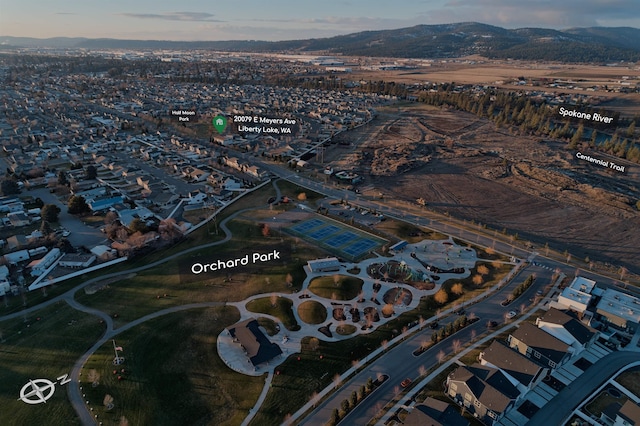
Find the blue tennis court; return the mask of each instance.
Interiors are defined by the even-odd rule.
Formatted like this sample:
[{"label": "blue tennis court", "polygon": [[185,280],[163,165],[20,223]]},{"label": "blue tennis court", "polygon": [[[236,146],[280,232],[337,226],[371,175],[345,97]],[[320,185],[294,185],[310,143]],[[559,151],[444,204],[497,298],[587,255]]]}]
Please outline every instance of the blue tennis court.
[{"label": "blue tennis court", "polygon": [[327,225],[329,226],[326,226],[316,230],[309,234],[310,237],[316,240],[322,240],[335,233],[341,229],[337,227],[332,225]]},{"label": "blue tennis court", "polygon": [[325,223],[322,220],[318,219],[312,219],[298,224],[292,227],[292,229],[296,231],[301,233],[305,233]]},{"label": "blue tennis court", "polygon": [[325,241],[324,242],[332,247],[337,248],[344,245],[348,242],[357,238],[357,235],[350,232],[345,232],[330,238]]},{"label": "blue tennis court", "polygon": [[337,256],[347,258],[353,261],[357,261],[376,249],[381,246],[389,242],[384,239],[341,223],[337,221],[327,218],[314,217],[296,224],[287,228],[289,232],[306,240],[311,243],[327,250]]},{"label": "blue tennis court", "polygon": [[347,247],[342,249],[345,252],[349,254],[354,257],[357,257],[369,251],[379,245],[375,241],[368,239],[360,239]]}]

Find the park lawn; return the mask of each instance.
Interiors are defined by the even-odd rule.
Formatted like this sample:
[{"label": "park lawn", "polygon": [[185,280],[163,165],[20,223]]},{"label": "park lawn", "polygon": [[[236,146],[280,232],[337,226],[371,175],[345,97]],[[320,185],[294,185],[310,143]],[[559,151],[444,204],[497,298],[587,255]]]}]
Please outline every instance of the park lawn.
[{"label": "park lawn", "polygon": [[[443,283],[442,288],[448,292],[449,298],[449,303],[453,303],[459,300],[464,301],[469,300],[478,295],[483,293],[488,289],[499,282],[503,278],[507,275],[510,270],[514,268],[514,265],[506,264],[497,264],[482,262],[478,262],[471,270],[468,277],[460,279],[450,279]],[[482,276],[482,284],[476,284],[473,280],[478,274],[478,267],[481,265],[487,266],[488,273]],[[463,294],[453,294],[451,290],[452,286],[457,283],[461,283],[464,291]]]},{"label": "park lawn", "polygon": [[615,380],[637,396],[640,397],[640,368],[635,368],[624,372],[619,375]]},{"label": "park lawn", "polygon": [[[83,369],[81,378],[89,405],[105,424],[117,424],[123,415],[130,425],[239,425],[255,403],[264,385],[264,377],[247,376],[229,369],[218,355],[216,344],[217,336],[227,327],[238,321],[240,317],[236,309],[229,306],[192,310],[171,314],[149,321],[116,336],[115,342],[124,349],[119,355],[126,357],[124,362],[113,375],[114,350],[112,341],[108,341],[88,360]],[[93,388],[88,377],[93,369],[100,375],[99,385]],[[103,404],[106,393],[113,397],[114,408],[108,412]],[[124,380],[117,380],[119,374]]]},{"label": "park lawn", "polygon": [[288,414],[292,414],[309,401],[312,396],[330,384],[335,376],[341,374],[355,363],[400,333],[405,325],[411,322],[417,321],[421,316],[426,319],[435,314],[437,306],[432,297],[423,297],[416,309],[404,313],[368,334],[361,335],[337,342],[326,342],[320,338],[318,350],[314,350],[309,344],[310,337],[305,337],[302,341],[302,352],[292,355],[276,369],[281,372],[273,377],[273,384],[261,408],[250,424],[255,425],[280,424]]},{"label": "park lawn", "polygon": [[[312,279],[309,285],[309,290],[318,296],[328,299],[343,300],[351,300],[358,296],[362,289],[363,284],[363,280],[359,278],[336,274],[332,276],[323,276]],[[338,281],[336,286],[336,280]]]},{"label": "park lawn", "polygon": [[610,395],[605,391],[603,391],[597,396],[588,404],[585,407],[586,411],[591,414],[599,418],[602,412],[610,405],[614,403],[619,403],[622,405],[624,405],[628,399],[625,395],[617,398]]},{"label": "park lawn", "polygon": [[247,310],[257,313],[261,313],[277,317],[288,330],[295,331],[301,329],[293,313],[293,302],[288,298],[279,296],[275,294],[269,297],[258,298],[251,301],[246,304]]},{"label": "park lawn", "polygon": [[339,335],[343,335],[347,336],[352,334],[356,332],[357,331],[357,327],[351,324],[341,324],[336,327],[336,331]]},{"label": "park lawn", "polygon": [[20,425],[37,424],[58,425],[79,425],[80,422],[67,397],[65,385],[56,385],[55,392],[46,404],[29,405],[19,400],[21,388],[31,379],[45,379],[56,383],[58,377],[69,373],[74,363],[104,332],[105,327],[96,317],[76,311],[63,302],[59,302],[51,306],[20,318],[0,322],[0,408],[0,425]]},{"label": "park lawn", "polygon": [[321,194],[306,188],[300,186],[294,183],[284,180],[278,180],[276,183],[280,189],[282,196],[287,196],[295,201],[299,201],[299,194],[304,193],[306,197],[305,200],[310,203],[326,197]]},{"label": "park lawn", "polygon": [[324,322],[327,318],[327,310],[325,306],[320,303],[316,301],[306,301],[302,303],[298,306],[298,314],[301,320],[308,324],[320,324]]},{"label": "park lawn", "polygon": [[[419,322],[421,318],[425,320],[433,316],[440,310],[446,309],[456,303],[456,299],[450,297],[448,302],[443,305],[436,303],[431,296],[421,298],[417,307],[380,326],[374,332],[337,342],[327,342],[320,340],[319,348],[314,350],[308,346],[308,338],[303,339],[302,352],[291,356],[277,369],[281,370],[281,374],[274,376],[272,389],[268,393],[264,404],[250,425],[277,424],[282,422],[287,414],[292,414],[305,404],[315,393],[320,391],[330,384],[335,376],[341,374],[352,366],[354,362],[361,359],[399,334],[411,323]],[[502,265],[498,268],[490,267],[484,285],[479,288],[469,278],[466,284],[474,288],[469,294],[474,295],[485,291],[491,285],[498,282],[511,269],[513,265]],[[465,280],[451,280],[449,287],[455,282],[461,282]]]},{"label": "park lawn", "polygon": [[[303,268],[308,260],[316,257],[318,251],[311,248],[303,250],[293,250],[289,244],[290,239],[277,236],[263,237],[257,223],[239,220],[233,220],[229,226],[235,238],[222,245],[200,249],[158,266],[141,272],[130,278],[111,283],[108,287],[91,295],[80,292],[75,296],[79,302],[110,314],[117,314],[116,325],[120,325],[161,309],[184,304],[204,302],[229,302],[240,301],[257,294],[277,292],[291,292],[299,290],[306,276]],[[237,272],[229,274],[213,274],[206,277],[180,276],[180,265],[184,263],[191,264],[193,258],[218,259],[228,259],[255,251],[267,253],[275,249],[280,250],[282,254],[281,261],[268,262],[250,269],[237,268]],[[291,286],[286,282],[290,274]]]},{"label": "park lawn", "polygon": [[386,220],[376,224],[375,227],[378,231],[395,236],[400,240],[404,240],[411,244],[418,243],[426,239],[429,240],[447,240],[448,236],[428,228],[420,227],[410,223],[394,219],[388,218]]},{"label": "park lawn", "polygon": [[269,318],[263,317],[258,317],[257,320],[258,324],[266,331],[269,336],[273,336],[277,334],[279,332],[279,328],[276,323],[276,322]]}]

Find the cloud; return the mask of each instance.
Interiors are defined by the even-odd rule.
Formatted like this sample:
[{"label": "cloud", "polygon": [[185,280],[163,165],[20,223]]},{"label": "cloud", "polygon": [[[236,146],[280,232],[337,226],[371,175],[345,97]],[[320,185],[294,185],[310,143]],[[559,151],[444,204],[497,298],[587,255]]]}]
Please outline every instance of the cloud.
[{"label": "cloud", "polygon": [[218,20],[212,18],[216,15],[204,12],[168,12],[159,14],[145,13],[121,13],[117,15],[121,16],[138,19],[172,21],[193,22],[225,22]]}]

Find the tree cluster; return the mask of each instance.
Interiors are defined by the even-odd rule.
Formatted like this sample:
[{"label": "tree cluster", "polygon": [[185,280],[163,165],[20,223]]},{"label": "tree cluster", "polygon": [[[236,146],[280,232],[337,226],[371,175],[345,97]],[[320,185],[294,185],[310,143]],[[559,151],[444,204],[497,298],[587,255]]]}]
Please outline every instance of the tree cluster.
[{"label": "tree cluster", "polygon": [[529,275],[525,280],[524,282],[515,287],[511,294],[510,300],[514,300],[521,295],[532,285],[535,280],[535,276],[533,275]]},{"label": "tree cluster", "polygon": [[433,343],[437,343],[441,341],[470,324],[470,322],[466,315],[458,317],[452,322],[441,328],[437,331],[433,333],[431,339]]}]

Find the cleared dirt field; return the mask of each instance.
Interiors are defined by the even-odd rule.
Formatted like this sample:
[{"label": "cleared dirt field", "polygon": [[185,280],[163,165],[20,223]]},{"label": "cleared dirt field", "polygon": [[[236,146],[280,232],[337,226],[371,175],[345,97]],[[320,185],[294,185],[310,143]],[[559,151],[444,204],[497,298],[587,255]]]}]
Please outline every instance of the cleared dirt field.
[{"label": "cleared dirt field", "polygon": [[[515,136],[487,121],[466,113],[428,108],[403,106],[385,109],[371,124],[360,130],[339,135],[337,143],[326,150],[325,159],[338,170],[353,169],[367,178],[362,185],[382,193],[386,199],[398,198],[414,202],[418,198],[425,199],[430,208],[462,218],[479,221],[499,230],[505,229],[541,246],[547,243],[552,247],[579,257],[628,267],[631,271],[640,272],[640,232],[640,212],[633,206],[640,198],[640,166],[615,160],[619,164],[627,164],[625,173],[616,172],[576,158],[574,151],[567,150],[565,143],[542,141],[538,138]],[[607,158],[604,154],[590,153],[597,158]],[[589,155],[589,148],[582,147],[582,152]]]}]

